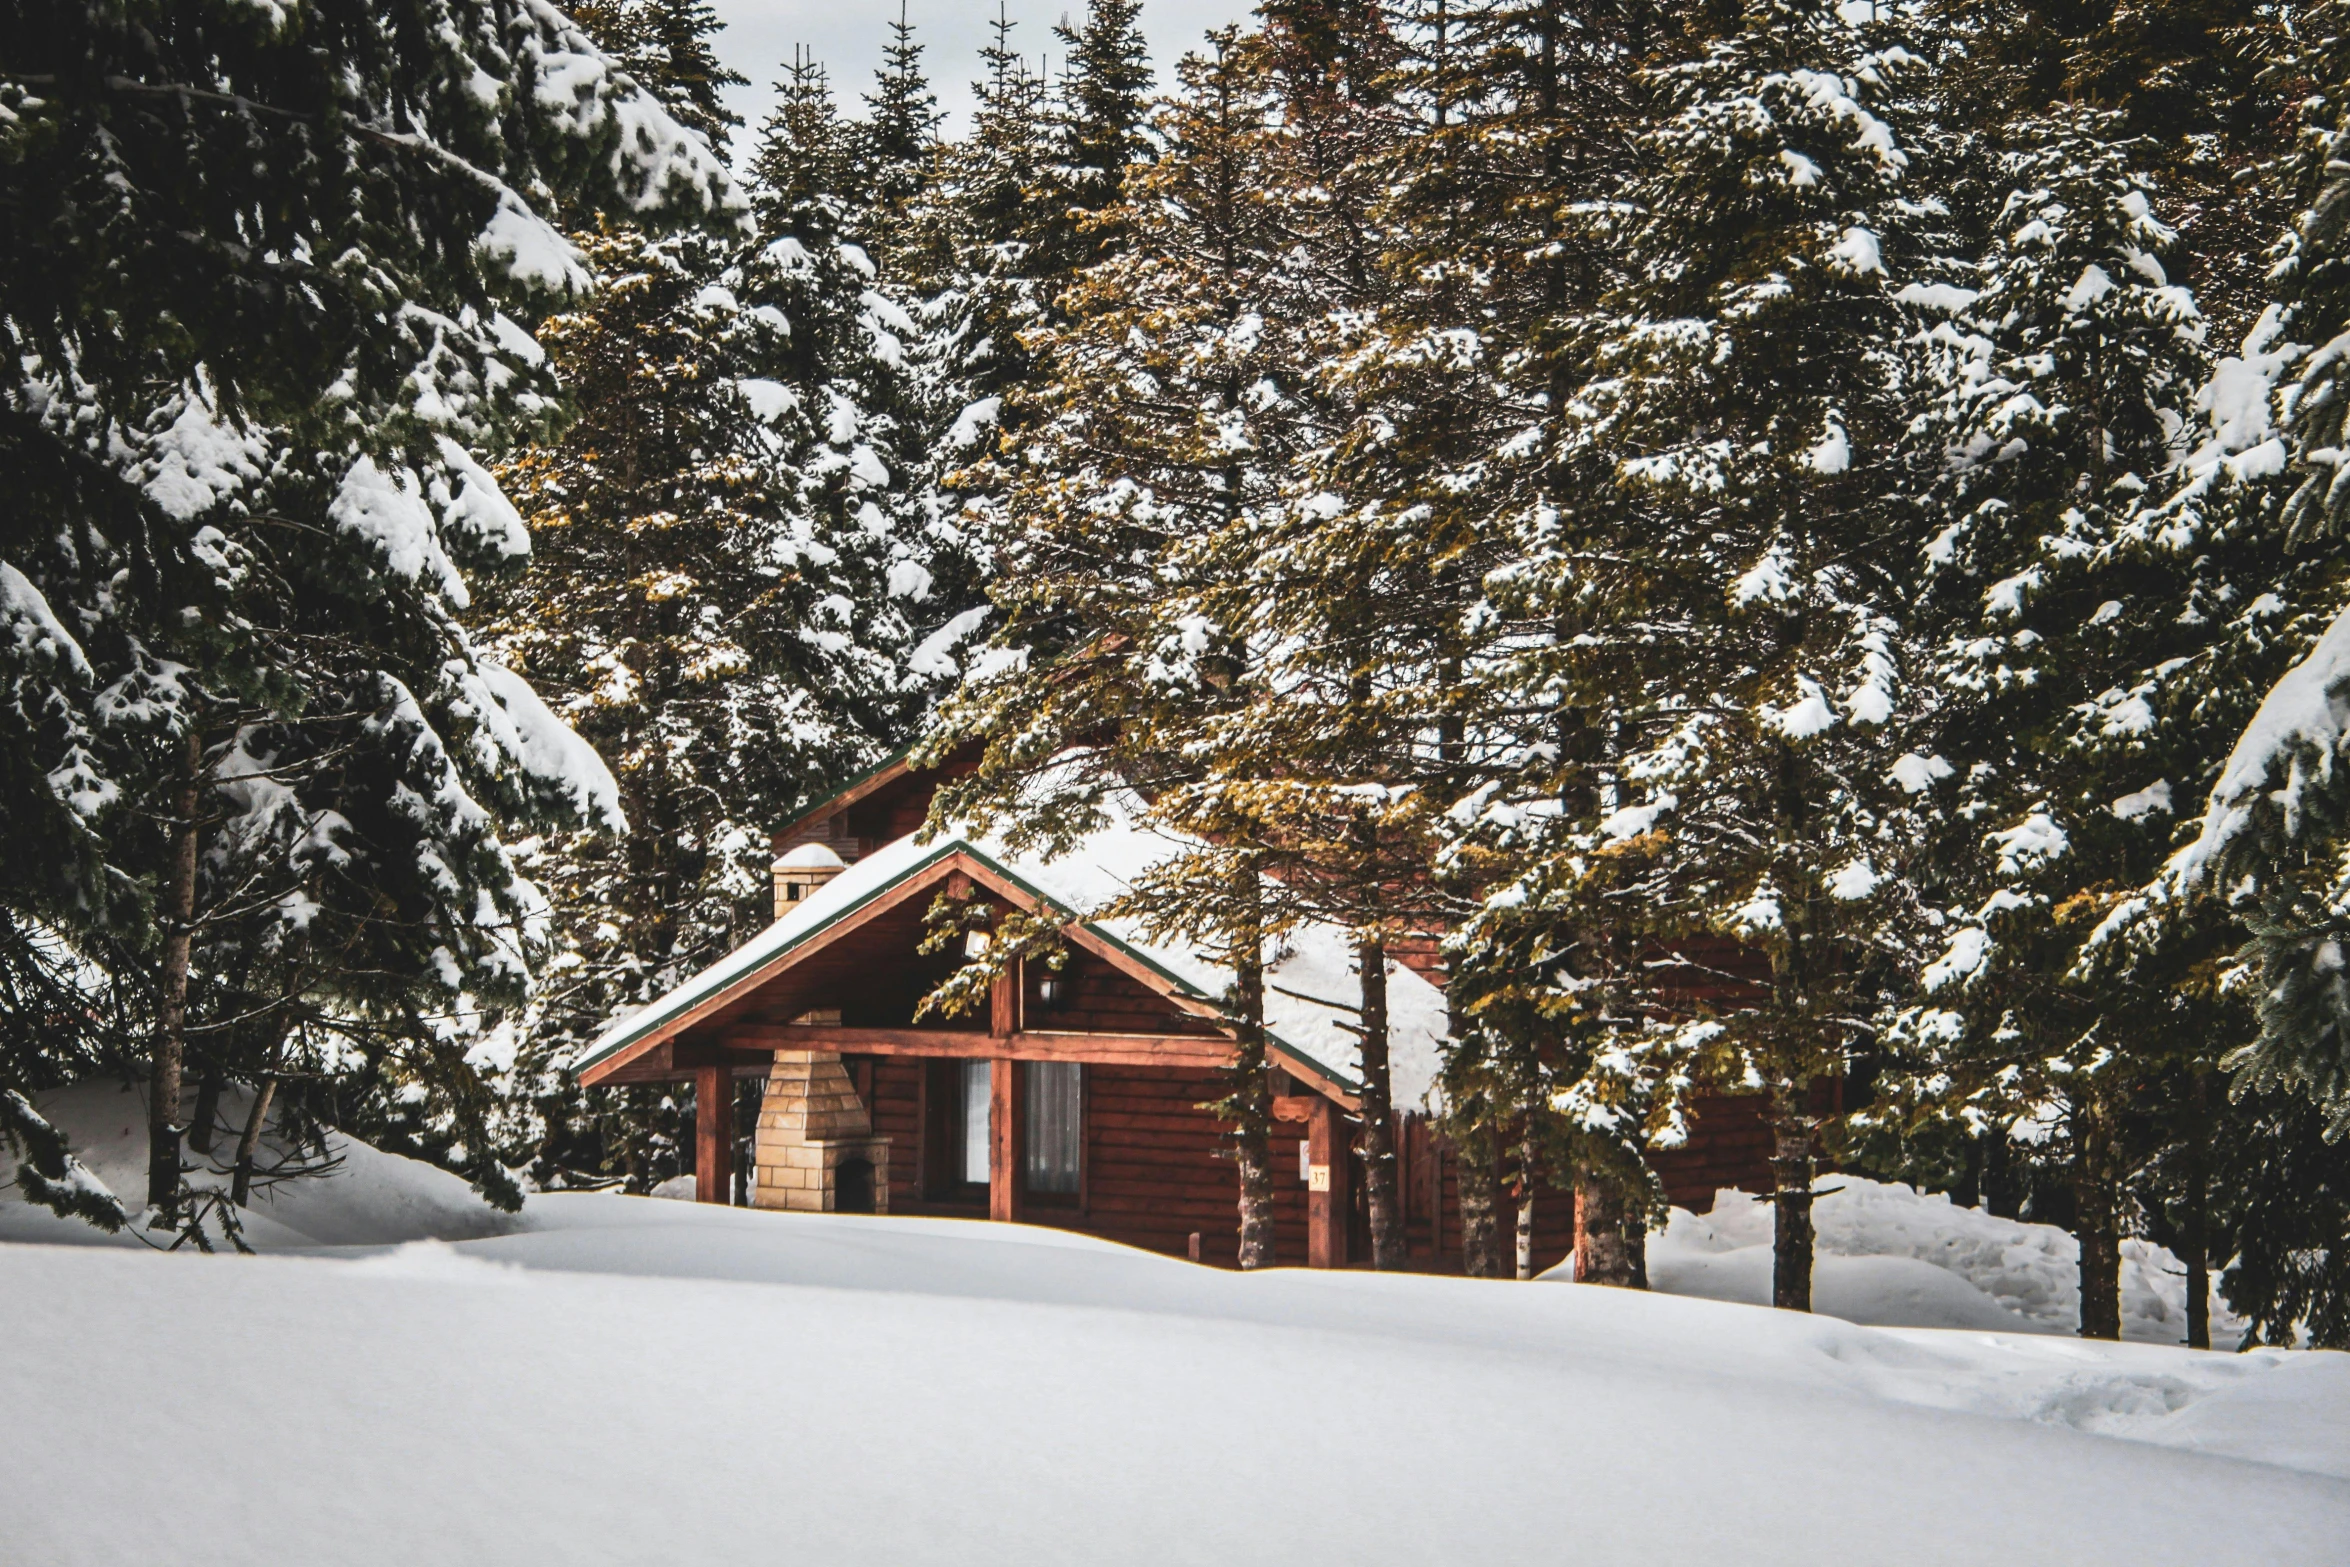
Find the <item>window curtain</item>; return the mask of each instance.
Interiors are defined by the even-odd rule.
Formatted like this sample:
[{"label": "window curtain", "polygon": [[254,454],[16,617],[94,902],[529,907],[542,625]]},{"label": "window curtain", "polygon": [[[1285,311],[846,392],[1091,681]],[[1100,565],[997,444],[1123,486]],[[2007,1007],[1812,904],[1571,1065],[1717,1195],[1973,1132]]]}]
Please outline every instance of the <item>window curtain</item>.
[{"label": "window curtain", "polygon": [[1082,1133],[1082,1065],[1069,1062],[1027,1062],[1025,1148],[1026,1186],[1031,1193],[1075,1195],[1078,1191]]},{"label": "window curtain", "polygon": [[991,1063],[987,1061],[967,1061],[962,1064],[962,1117],[963,1181],[986,1186],[990,1178],[989,1132],[991,1111]]}]

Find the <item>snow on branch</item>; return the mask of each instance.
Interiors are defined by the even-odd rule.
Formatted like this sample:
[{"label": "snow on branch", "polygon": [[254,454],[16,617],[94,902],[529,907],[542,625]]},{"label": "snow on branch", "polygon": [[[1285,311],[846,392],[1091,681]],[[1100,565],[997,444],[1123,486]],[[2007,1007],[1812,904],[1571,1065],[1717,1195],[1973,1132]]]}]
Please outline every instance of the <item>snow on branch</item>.
[{"label": "snow on branch", "polygon": [[[528,775],[565,797],[579,819],[618,835],[628,830],[617,782],[597,752],[546,705],[521,676],[496,664],[482,663],[479,676],[508,724],[498,728],[498,740]],[[481,716],[495,724],[495,716],[486,712]]]},{"label": "snow on branch", "polygon": [[2274,684],[2234,747],[2209,797],[2200,836],[2172,857],[2162,876],[2183,891],[2195,888],[2214,866],[2226,860],[2259,824],[2264,802],[2274,807],[2280,832],[2289,839],[2299,834],[2307,789],[2334,783],[2336,754],[2350,728],[2350,608],[2337,615],[2311,652]]}]

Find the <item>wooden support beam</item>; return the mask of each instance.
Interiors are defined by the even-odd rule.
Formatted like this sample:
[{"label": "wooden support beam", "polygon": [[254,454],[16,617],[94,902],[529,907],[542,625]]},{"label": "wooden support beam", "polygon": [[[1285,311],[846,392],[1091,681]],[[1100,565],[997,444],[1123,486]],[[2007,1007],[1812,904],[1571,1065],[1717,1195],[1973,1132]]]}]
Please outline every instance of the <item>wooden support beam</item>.
[{"label": "wooden support beam", "polygon": [[1019,1031],[1019,961],[1015,961],[993,978],[990,993],[990,1034],[999,1039],[1008,1038]]},{"label": "wooden support beam", "polygon": [[971,1031],[788,1025],[755,1025],[730,1031],[725,1040],[731,1050],[813,1050],[872,1056],[910,1056],[955,1059],[1000,1059],[1076,1061],[1094,1064],[1217,1068],[1231,1064],[1233,1042],[1225,1036],[1010,1032],[1001,1036]]},{"label": "wooden support beam", "polygon": [[1025,1105],[1025,1075],[1014,1058],[994,1058],[990,1070],[989,1162],[989,1217],[997,1222],[1018,1222],[1022,1217],[1020,1156]]},{"label": "wooden support beam", "polygon": [[732,1196],[733,1111],[733,1073],[725,1063],[712,1063],[695,1068],[696,1201],[728,1205]]},{"label": "wooden support beam", "polygon": [[1312,1268],[1342,1268],[1348,1261],[1348,1237],[1350,1156],[1343,1122],[1337,1106],[1327,1099],[1316,1099],[1309,1122],[1308,1266]]}]

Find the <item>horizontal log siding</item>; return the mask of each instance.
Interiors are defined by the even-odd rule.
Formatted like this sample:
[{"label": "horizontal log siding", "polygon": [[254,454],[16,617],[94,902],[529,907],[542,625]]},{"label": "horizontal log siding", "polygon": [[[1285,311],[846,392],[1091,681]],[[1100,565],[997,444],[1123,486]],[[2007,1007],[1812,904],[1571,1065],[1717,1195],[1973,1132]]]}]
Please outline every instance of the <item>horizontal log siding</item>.
[{"label": "horizontal log siding", "polygon": [[[1186,1255],[1190,1234],[1201,1235],[1201,1261],[1223,1267],[1237,1266],[1238,1179],[1222,1121],[1198,1107],[1223,1091],[1221,1074],[1195,1069],[1097,1066],[1088,1068],[1086,1211],[1081,1215],[1038,1215],[1040,1222],[1058,1223],[1128,1245],[1176,1256]],[[1304,1264],[1307,1202],[1293,1156],[1286,1171],[1275,1161],[1276,1258],[1281,1264]]]},{"label": "horizontal log siding", "polygon": [[[1573,1248],[1573,1196],[1571,1190],[1545,1180],[1535,1194],[1534,1270],[1538,1274],[1560,1264]],[[1459,1272],[1464,1269],[1458,1172],[1461,1164],[1457,1150],[1446,1146],[1441,1163],[1441,1199],[1443,1207],[1443,1250],[1428,1264],[1421,1264],[1419,1246],[1414,1246],[1415,1267],[1428,1266],[1432,1271]],[[1516,1209],[1506,1186],[1502,1189],[1497,1219],[1500,1256],[1505,1275],[1514,1270]],[[1424,1205],[1410,1234],[1423,1241],[1430,1229],[1424,1206],[1430,1178],[1423,1176],[1414,1184],[1420,1191],[1406,1202]],[[1412,1117],[1410,1135],[1420,1146],[1432,1148],[1437,1141],[1424,1118]]]},{"label": "horizontal log siding", "polygon": [[889,1208],[894,1214],[918,1211],[922,1152],[922,1074],[926,1063],[920,1057],[870,1057],[873,1091],[868,1103],[876,1134],[889,1137]]},{"label": "horizontal log siding", "polygon": [[[1031,1220],[1174,1256],[1185,1256],[1190,1233],[1202,1235],[1202,1261],[1226,1267],[1237,1265],[1237,1178],[1220,1121],[1197,1106],[1219,1093],[1220,1075],[1199,1069],[1087,1066],[1085,1209],[1080,1211],[1033,1208]],[[1757,1097],[1705,1096],[1696,1103],[1689,1148],[1654,1158],[1674,1205],[1707,1212],[1718,1187],[1767,1192],[1769,1136]],[[1426,1119],[1414,1115],[1399,1121],[1398,1170],[1410,1264],[1415,1271],[1458,1272],[1462,1266],[1457,1152],[1443,1149]],[[921,1196],[923,1059],[908,1057],[851,1058],[853,1076],[872,1085],[870,1104],[876,1132],[890,1138],[890,1209],[897,1213],[984,1214],[984,1206],[923,1203]],[[1305,1128],[1277,1122],[1272,1142],[1278,1265],[1303,1266],[1306,1250],[1306,1191],[1298,1149]],[[1536,1266],[1544,1270],[1563,1260],[1572,1247],[1572,1193],[1546,1184],[1536,1198]],[[1352,1256],[1355,1266],[1367,1264],[1368,1244],[1359,1164]],[[1513,1213],[1502,1214],[1505,1261],[1512,1242]],[[1431,1214],[1432,1197],[1442,1203],[1441,1248]]]},{"label": "horizontal log siding", "polygon": [[1772,1139],[1765,1115],[1769,1102],[1763,1095],[1699,1095],[1692,1104],[1688,1143],[1681,1149],[1652,1154],[1651,1161],[1673,1205],[1698,1213],[1710,1212],[1716,1191],[1727,1187],[1764,1195],[1773,1189],[1769,1163]]}]

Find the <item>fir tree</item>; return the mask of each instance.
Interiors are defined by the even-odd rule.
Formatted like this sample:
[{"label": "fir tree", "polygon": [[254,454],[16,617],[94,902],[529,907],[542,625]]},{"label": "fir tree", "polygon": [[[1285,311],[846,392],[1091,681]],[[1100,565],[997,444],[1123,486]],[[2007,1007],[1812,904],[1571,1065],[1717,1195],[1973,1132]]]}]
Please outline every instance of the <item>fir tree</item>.
[{"label": "fir tree", "polygon": [[2123,1107],[2142,1095],[2177,1021],[2169,996],[2144,981],[2084,988],[2071,976],[2082,940],[2110,899],[2097,890],[2144,880],[2166,846],[2174,783],[2197,764],[2158,736],[2136,735],[2119,707],[2084,732],[2078,717],[2142,669],[2188,647],[2170,614],[2180,584],[2168,561],[2115,549],[2142,496],[2173,466],[2206,365],[2195,299],[2164,272],[2173,244],[2117,118],[2085,109],[2017,126],[2001,167],[2009,189],[1974,289],[1927,286],[1911,296],[1950,307],[1953,319],[1930,334],[1953,389],[1920,429],[1941,476],[1928,502],[1934,523],[1917,634],[1938,644],[1923,678],[1934,699],[1916,710],[1918,742],[1895,763],[1902,786],[1922,801],[1942,802],[1949,859],[1934,880],[1962,905],[1944,953],[1923,974],[1935,1010],[1912,1014],[1904,1031],[1932,1108],[2016,1138],[2066,1175],[2079,1219],[2084,1334],[2118,1336]]},{"label": "fir tree", "polygon": [[859,155],[860,197],[874,207],[882,221],[901,220],[910,213],[932,179],[942,116],[921,65],[924,46],[916,41],[902,0],[899,17],[889,24],[890,36],[871,91],[864,98],[868,118],[860,128]]},{"label": "fir tree", "polygon": [[1026,378],[1032,368],[1019,336],[1040,322],[1043,291],[1039,245],[1048,206],[1041,187],[1050,146],[1045,84],[1011,45],[1012,22],[999,10],[992,41],[981,57],[987,75],[973,86],[976,103],[971,133],[947,152],[940,200],[948,207],[954,263],[948,299],[942,301],[960,350],[956,378],[973,418],[961,427],[952,455],[963,456],[1000,414],[1005,394]]},{"label": "fir tree", "polygon": [[968,566],[943,559],[925,452],[929,413],[913,374],[919,326],[844,227],[852,214],[835,181],[851,172],[820,67],[798,56],[752,160],[759,231],[747,246],[616,229],[585,247],[605,285],[589,309],[555,318],[545,334],[582,413],[563,441],[530,452],[507,471],[537,542],[533,568],[495,610],[500,644],[517,663],[566,686],[565,709],[616,763],[634,834],[625,841],[554,835],[536,865],[552,894],[567,966],[537,1006],[517,1085],[534,1099],[540,1179],[624,1176],[640,1186],[670,1171],[641,1157],[660,1095],[625,1091],[578,1102],[562,1073],[572,1051],[611,1013],[650,1000],[736,945],[769,917],[768,831],[910,731],[945,664],[915,669],[922,638],[963,607],[949,583],[968,580]]},{"label": "fir tree", "polygon": [[1883,26],[1857,26],[1818,6],[1759,3],[1698,61],[1659,72],[1670,107],[1643,137],[1644,169],[1625,191],[1622,277],[1581,329],[1591,367],[1561,427],[1559,461],[1589,475],[1571,504],[1529,515],[1511,588],[1519,615],[1554,628],[1524,665],[1521,704],[1609,714],[1612,778],[1580,819],[1596,841],[1563,834],[1553,852],[1568,862],[1601,846],[1642,862],[1622,901],[1647,905],[1667,951],[1702,934],[1729,936],[1768,957],[1769,974],[1744,1003],[1726,1003],[1704,1043],[1714,1071],[1768,1093],[1776,1136],[1777,1303],[1809,1306],[1810,1200],[1825,1092],[1842,1076],[1916,909],[1900,873],[1909,850],[1908,808],[1888,780],[1887,725],[1905,701],[1904,520],[1883,498],[1900,471],[1899,282],[1935,249],[1936,207],[1919,192],[1930,159],[1911,92],[1924,64]]},{"label": "fir tree", "polygon": [[1126,240],[1114,214],[1125,195],[1127,172],[1150,154],[1146,131],[1151,84],[1147,44],[1139,29],[1140,0],[1088,0],[1085,20],[1074,27],[1065,20],[1054,31],[1066,50],[1050,159],[1040,172],[1042,219],[1036,239],[1036,274],[1047,281],[1048,295],[1060,283],[1113,254]]},{"label": "fir tree", "polygon": [[1271,1105],[1258,980],[1271,948],[1298,913],[1278,873],[1285,862],[1244,796],[1219,784],[1236,758],[1204,726],[1246,703],[1264,671],[1245,638],[1186,612],[1209,588],[1197,574],[1229,566],[1228,554],[1183,549],[1187,541],[1224,536],[1279,499],[1289,406],[1267,383],[1285,359],[1269,340],[1266,289],[1276,233],[1259,195],[1270,104],[1258,57],[1229,29],[1181,66],[1184,89],[1162,122],[1167,151],[1138,181],[1122,216],[1135,225],[1136,244],[1081,275],[1063,298],[1060,316],[1025,339],[1047,377],[1008,411],[1022,433],[985,464],[974,509],[992,560],[993,628],[928,743],[934,754],[969,739],[984,745],[977,771],[942,788],[937,816],[1001,818],[1014,839],[1054,851],[1074,845],[1112,810],[1141,810],[1197,849],[1171,858],[1131,899],[1128,914],[1226,953],[1237,979],[1227,1003],[1244,1049],[1220,1106],[1232,1125],[1244,1267],[1271,1264]]},{"label": "fir tree", "polygon": [[[477,457],[545,427],[556,411],[543,354],[518,322],[586,285],[578,258],[532,203],[627,211],[650,223],[724,214],[734,199],[713,156],[550,10],[491,5],[453,22],[398,5],[328,17],[39,7],[12,19],[16,73],[0,92],[9,214],[0,302],[16,366],[0,441],[12,482],[0,572],[15,770],[5,802],[12,829],[61,851],[37,864],[12,857],[4,895],[96,955],[134,966],[152,999],[150,1210],[169,1221],[181,1210],[182,1078],[217,975],[276,967],[268,993],[406,1052],[410,1084],[428,1096],[469,1092],[428,1063],[478,1001],[518,1001],[539,941],[536,897],[499,834],[501,820],[618,820],[600,765],[516,677],[482,659],[460,624],[469,570],[513,564],[527,544],[512,510]],[[345,943],[343,960],[307,967],[284,956],[311,938]],[[456,1162],[497,1185],[473,1146]]]},{"label": "fir tree", "polygon": [[[1417,700],[1437,718],[1441,767],[1428,786],[1440,806],[1476,798],[1459,822],[1440,814],[1445,882],[1466,903],[1512,886],[1459,932],[1448,954],[1461,1025],[1447,1068],[1456,1135],[1471,1104],[1492,1104],[1557,1125],[1531,1145],[1557,1151],[1583,1219],[1624,1214],[1634,1245],[1584,1247],[1578,1278],[1624,1284],[1636,1278],[1637,1225],[1655,1193],[1644,1166],[1644,1116],[1553,1117],[1556,1096],[1584,1108],[1627,1087],[1582,1081],[1583,1066],[1600,1059],[1570,1042],[1570,1017],[1592,1023],[1586,1044],[1638,1011],[1620,984],[1644,970],[1611,958],[1613,1008],[1590,1008],[1586,983],[1625,938],[1617,912],[1592,898],[1599,883],[1519,880],[1529,854],[1559,822],[1581,822],[1591,800],[1604,717],[1568,688],[1544,688],[1533,718],[1514,651],[1548,640],[1556,627],[1519,621],[1508,593],[1487,594],[1518,525],[1569,504],[1580,483],[1558,460],[1558,419],[1582,373],[1565,325],[1617,279],[1617,248],[1603,231],[1575,220],[1625,183],[1653,79],[1641,74],[1667,28],[1647,6],[1585,12],[1553,2],[1432,2],[1404,9],[1395,89],[1419,118],[1419,133],[1395,144],[1382,220],[1390,237],[1380,324],[1348,362],[1362,416],[1331,452],[1348,494],[1389,508],[1384,551],[1417,550],[1423,602],[1404,622],[1432,641],[1419,655]],[[1521,1209],[1543,1183],[1538,1171],[1518,1170]],[[1517,808],[1538,798],[1568,807],[1556,817]],[[1519,1085],[1508,1092],[1465,1092],[1468,1081]]]},{"label": "fir tree", "polygon": [[[2194,569],[2166,608],[2201,634],[2192,655],[2154,662],[2103,705],[2108,719],[2143,711],[2212,764],[2232,735],[2233,745],[2211,775],[2199,837],[2179,851],[2145,893],[2120,905],[2098,931],[2091,958],[2126,973],[2174,946],[2217,902],[2251,930],[2260,1036],[2227,1058],[2240,1092],[2302,1093],[2322,1109],[2335,1135],[2350,1125],[2350,1056],[2342,1024],[2350,1009],[2341,973],[2337,875],[2328,856],[2310,850],[2340,840],[2342,811],[2332,759],[2342,737],[2331,703],[2345,682],[2343,617],[2324,625],[2321,612],[2341,602],[2338,553],[2325,547],[2350,511],[2336,479],[2336,458],[2349,405],[2334,344],[2350,320],[2341,259],[2350,192],[2336,160],[2350,134],[2339,85],[2350,71],[2337,45],[2326,47],[2308,65],[2333,87],[2306,100],[2302,153],[2291,171],[2302,212],[2276,250],[2275,301],[2237,355],[2223,361],[2201,400],[2206,438],[2125,541],[2141,552],[2193,557]],[[2250,713],[2249,692],[2267,692]]]}]

